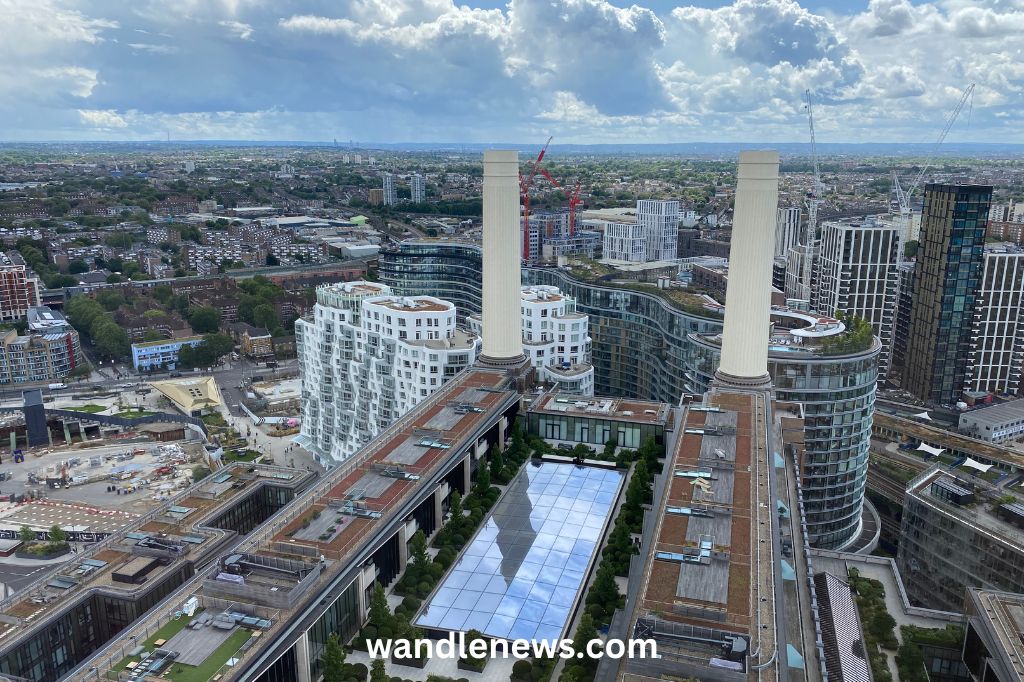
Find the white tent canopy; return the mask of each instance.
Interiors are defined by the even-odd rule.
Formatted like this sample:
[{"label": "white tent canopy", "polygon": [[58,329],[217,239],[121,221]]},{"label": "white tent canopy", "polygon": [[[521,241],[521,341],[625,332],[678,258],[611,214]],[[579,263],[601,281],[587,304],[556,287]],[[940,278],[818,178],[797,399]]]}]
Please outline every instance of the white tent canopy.
[{"label": "white tent canopy", "polygon": [[921,450],[926,452],[929,454],[937,456],[944,451],[944,448],[940,448],[934,447],[922,442],[918,447],[917,450]]},{"label": "white tent canopy", "polygon": [[963,466],[973,468],[978,470],[983,473],[988,471],[993,465],[989,465],[983,464],[969,457],[963,462]]},{"label": "white tent canopy", "polygon": [[928,421],[931,421],[932,419],[927,411],[913,415],[913,417]]}]

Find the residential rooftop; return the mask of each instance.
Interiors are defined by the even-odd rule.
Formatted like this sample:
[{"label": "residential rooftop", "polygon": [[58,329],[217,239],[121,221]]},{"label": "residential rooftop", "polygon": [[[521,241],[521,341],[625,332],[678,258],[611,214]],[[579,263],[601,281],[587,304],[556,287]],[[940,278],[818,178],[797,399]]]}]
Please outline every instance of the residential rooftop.
[{"label": "residential rooftop", "polygon": [[[798,559],[785,559],[803,551],[803,537],[789,510],[796,509],[800,483],[789,473],[781,453],[787,451],[789,462],[802,446],[790,438],[802,430],[799,407],[774,402],[764,393],[714,389],[700,402],[690,402],[680,416],[661,476],[656,481],[653,526],[645,530],[640,575],[631,570],[624,628],[612,636],[652,636],[659,641],[659,652],[673,664],[632,661],[617,663],[621,680],[636,674],[656,679],[665,674],[700,677],[713,671],[717,680],[817,680],[822,654],[814,638],[814,617],[805,563]],[[779,551],[786,541],[789,553]]]},{"label": "residential rooftop", "polygon": [[200,335],[191,336],[172,339],[164,339],[146,342],[133,343],[131,347],[140,348],[144,348],[169,345],[179,345],[199,341],[204,341],[204,337]]},{"label": "residential rooftop", "polygon": [[[504,372],[472,367],[451,380],[361,450],[322,477],[317,485],[302,493],[270,521],[252,531],[232,552],[246,557],[249,564],[266,564],[283,559],[306,564],[297,568],[308,582],[302,593],[314,597],[366,559],[378,533],[409,513],[406,508],[432,476],[481,437],[481,428],[515,405],[518,397]],[[205,608],[237,612],[238,617],[259,619],[258,635],[248,639],[237,653],[238,662],[217,671],[219,681],[226,682],[246,670],[261,648],[276,646],[275,637],[282,636],[287,625],[310,615],[317,605],[304,598],[268,605],[263,597],[240,590],[228,600],[209,592],[210,583],[222,566],[210,566],[181,587],[169,600],[176,607],[193,599]],[[119,634],[119,642],[155,631],[174,618],[165,608],[155,609]],[[111,643],[79,668],[94,667],[102,674],[124,664],[125,652],[122,644]],[[91,679],[88,673],[79,673],[69,679]]]},{"label": "residential rooftop", "polygon": [[1024,680],[1024,595],[1020,594],[973,588],[969,588],[967,610],[970,626],[973,631],[980,633],[986,652],[975,652],[974,660],[988,658],[987,664],[999,671],[1000,679],[1019,682]]},{"label": "residential rooftop", "polygon": [[220,470],[193,485],[152,511],[131,521],[107,538],[79,552],[74,561],[57,565],[45,571],[34,582],[0,602],[0,647],[9,652],[18,639],[45,626],[51,613],[56,615],[99,589],[131,600],[135,594],[147,590],[165,574],[180,569],[183,559],[198,563],[211,553],[223,548],[236,534],[232,531],[215,527],[209,524],[237,500],[251,492],[256,485],[271,484],[299,488],[314,477],[309,472],[261,464],[235,463]]},{"label": "residential rooftop", "polygon": [[1007,488],[996,488],[978,477],[965,474],[958,475],[937,465],[908,482],[907,494],[971,527],[977,532],[1011,547],[1015,552],[1024,554],[1024,501],[1019,497],[1012,501],[999,499],[1006,498]]},{"label": "residential rooftop", "polygon": [[584,398],[577,395],[549,392],[536,397],[528,408],[531,413],[586,416],[591,418],[666,425],[671,412],[670,406],[665,403],[617,398]]}]

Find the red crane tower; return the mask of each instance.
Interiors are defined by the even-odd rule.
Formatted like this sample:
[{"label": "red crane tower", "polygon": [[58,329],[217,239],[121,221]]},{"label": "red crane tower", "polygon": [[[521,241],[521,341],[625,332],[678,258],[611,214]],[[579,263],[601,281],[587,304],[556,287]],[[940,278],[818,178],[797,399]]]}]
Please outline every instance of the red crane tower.
[{"label": "red crane tower", "polygon": [[521,198],[523,207],[523,227],[522,231],[523,239],[523,260],[528,260],[530,256],[529,243],[529,190],[538,172],[542,172],[547,177],[551,178],[546,172],[540,169],[540,165],[546,153],[548,146],[553,138],[549,137],[535,160],[526,176],[521,173],[519,178]]},{"label": "red crane tower", "polygon": [[568,199],[569,213],[568,218],[569,222],[568,227],[568,232],[569,236],[574,235],[576,208],[583,202],[579,197],[581,189],[581,180],[577,180],[576,184],[571,192],[567,192],[565,188],[552,177],[544,168],[538,170],[554,187],[566,193]]}]

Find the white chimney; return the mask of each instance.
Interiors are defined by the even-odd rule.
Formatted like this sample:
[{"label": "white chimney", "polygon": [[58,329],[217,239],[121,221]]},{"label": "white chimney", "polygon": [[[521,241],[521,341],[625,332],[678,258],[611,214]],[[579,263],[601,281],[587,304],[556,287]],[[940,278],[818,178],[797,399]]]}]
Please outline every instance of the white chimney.
[{"label": "white chimney", "polygon": [[741,152],[738,170],[730,253],[721,362],[715,378],[719,384],[740,387],[766,387],[770,385],[767,363],[770,315],[772,267],[778,199],[779,155],[777,151]]},{"label": "white chimney", "polygon": [[484,152],[483,208],[483,273],[482,348],[481,359],[486,365],[516,365],[523,362],[520,289],[521,285],[520,258],[520,209],[518,152],[514,151],[490,150]]}]

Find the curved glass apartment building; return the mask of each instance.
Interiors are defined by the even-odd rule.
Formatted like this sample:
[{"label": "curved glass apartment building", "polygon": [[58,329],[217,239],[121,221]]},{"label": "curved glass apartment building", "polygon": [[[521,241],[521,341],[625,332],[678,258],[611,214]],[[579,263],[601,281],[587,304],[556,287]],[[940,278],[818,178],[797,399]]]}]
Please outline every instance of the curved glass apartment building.
[{"label": "curved glass apartment building", "polygon": [[[563,294],[575,299],[577,312],[590,316],[595,395],[611,395],[675,403],[685,390],[687,335],[691,333],[715,333],[721,330],[721,320],[709,311],[703,316],[683,311],[659,295],[579,281],[561,269],[524,267],[522,271],[523,286],[545,285],[558,287]],[[479,315],[481,311],[482,271],[482,251],[478,245],[414,239],[381,251],[378,266],[381,281],[403,296],[427,295],[455,302],[460,323],[465,325],[467,315]]]},{"label": "curved glass apartment building", "polygon": [[[777,337],[769,352],[769,370],[780,400],[800,402],[805,410],[805,453],[803,469],[805,509],[811,542],[819,548],[840,549],[855,539],[860,532],[880,344],[876,338],[859,352],[825,354],[808,335],[799,343],[781,344],[784,329],[811,325],[810,316],[775,311]],[[595,395],[611,395],[676,403],[682,394],[706,392],[720,360],[717,336],[722,330],[720,307],[703,311],[683,310],[663,292],[648,293],[626,288],[581,281],[562,268],[522,268],[523,285],[552,285],[576,300],[578,312],[589,315]],[[412,241],[380,253],[380,278],[402,295],[427,295],[454,300],[469,313],[479,312],[481,286],[480,247],[470,244]]]},{"label": "curved glass apartment building", "polygon": [[[842,549],[858,537],[861,527],[877,376],[877,364],[882,345],[875,336],[863,350],[833,354],[804,337],[796,336],[786,326],[776,326],[769,350],[769,369],[778,399],[799,402],[804,408],[804,452],[801,469],[806,522],[811,545],[825,549]],[[688,386],[698,394],[708,389],[720,362],[720,337],[695,334],[689,337],[691,347]],[[809,322],[811,315],[775,310],[772,321],[801,319]],[[796,327],[797,333],[809,329]]]},{"label": "curved glass apartment building", "polygon": [[482,251],[480,247],[472,244],[448,243],[441,241],[406,241],[380,251],[378,259],[378,274],[381,281],[403,296],[431,296],[455,303],[459,325],[465,325],[467,315],[479,315],[482,310]]}]

